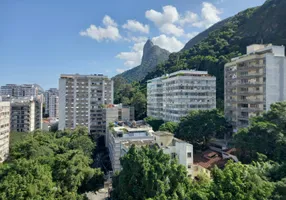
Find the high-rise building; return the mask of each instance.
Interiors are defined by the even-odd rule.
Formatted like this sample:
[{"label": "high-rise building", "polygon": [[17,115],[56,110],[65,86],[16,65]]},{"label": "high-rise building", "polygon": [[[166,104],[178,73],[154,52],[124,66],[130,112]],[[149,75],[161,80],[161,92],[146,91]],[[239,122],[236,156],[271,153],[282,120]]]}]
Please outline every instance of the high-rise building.
[{"label": "high-rise building", "polygon": [[165,121],[171,121],[178,122],[180,118],[188,114],[189,111],[194,110],[205,110],[212,109],[216,108],[216,78],[210,75],[205,71],[193,71],[183,70],[172,73],[169,75],[164,76],[147,81],[147,115],[155,118],[162,119]]},{"label": "high-rise building", "polygon": [[10,102],[1,102],[0,100],[0,163],[1,163],[7,159],[9,151],[9,144],[10,126]]},{"label": "high-rise building", "polygon": [[85,75],[78,75],[80,74],[65,75],[65,74],[60,76],[59,83],[59,129],[62,130],[66,128],[70,128],[72,129],[79,125],[88,127],[90,133],[96,132],[94,126],[102,120],[101,113],[98,113],[98,109],[103,108],[104,105],[113,104],[113,81],[106,76],[101,75],[103,74]]},{"label": "high-rise building", "polygon": [[257,116],[270,109],[270,105],[273,103],[286,100],[286,67],[285,50],[284,46],[262,45],[255,44],[247,47],[247,54],[245,55],[234,58],[230,62],[225,65],[225,111],[226,118],[231,121],[235,129],[248,126],[250,117]]},{"label": "high-rise building", "polygon": [[11,100],[11,129],[12,131],[21,132],[31,132],[37,129],[42,129],[42,103],[41,98],[33,97],[35,98],[29,98],[25,97],[27,98],[15,98]]},{"label": "high-rise building", "polygon": [[59,118],[59,92],[57,88],[50,88],[49,90],[45,91],[45,105],[46,103],[45,110],[45,115],[47,115],[51,118]]},{"label": "high-rise building", "polygon": [[1,86],[1,93],[0,95],[2,96],[17,97],[15,98],[22,97],[35,97],[43,93],[43,90],[39,85],[35,84],[24,84],[20,85],[12,84],[6,84],[5,86]]}]

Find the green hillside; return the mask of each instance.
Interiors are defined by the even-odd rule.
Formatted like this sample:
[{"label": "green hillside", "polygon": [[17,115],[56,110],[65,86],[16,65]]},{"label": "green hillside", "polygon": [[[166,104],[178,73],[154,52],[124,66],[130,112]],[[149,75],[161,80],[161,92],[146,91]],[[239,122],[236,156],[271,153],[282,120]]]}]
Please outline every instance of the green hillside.
[{"label": "green hillside", "polygon": [[[207,70],[211,74],[217,77],[217,99],[223,99],[224,88],[223,71],[225,63],[234,57],[245,53],[246,49],[246,46],[255,43],[270,43],[278,45],[286,45],[286,0],[267,0],[262,6],[255,8],[251,8],[239,13],[233,17],[226,20],[221,24],[213,25],[218,28],[214,31],[212,26],[208,31],[207,29],[208,36],[193,46],[193,40],[199,40],[196,38],[192,39],[181,52],[172,54],[169,57],[168,61],[163,65],[158,65],[156,71],[150,72],[141,83],[145,83],[149,79],[163,75],[165,73],[170,73],[178,70],[185,69]],[[187,49],[188,46],[192,48]]]}]

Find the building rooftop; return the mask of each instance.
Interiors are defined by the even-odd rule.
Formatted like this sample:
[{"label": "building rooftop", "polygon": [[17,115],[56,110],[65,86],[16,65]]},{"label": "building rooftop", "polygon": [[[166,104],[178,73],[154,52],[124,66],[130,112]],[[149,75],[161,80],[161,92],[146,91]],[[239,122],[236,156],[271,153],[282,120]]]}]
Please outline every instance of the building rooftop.
[{"label": "building rooftop", "polygon": [[91,74],[87,75],[75,74],[61,74],[61,76],[59,77],[64,78],[75,78],[73,77],[82,78],[94,78],[98,77],[103,78],[108,78],[108,77],[102,74]]},{"label": "building rooftop", "polygon": [[[210,169],[214,167],[215,165],[219,167],[219,168],[223,168],[229,159],[230,158],[224,158],[222,154],[224,154],[210,149],[200,153],[198,153],[194,154],[194,163],[195,165],[199,165],[207,169]],[[229,154],[235,151],[235,149],[229,149],[224,152],[227,154]]]},{"label": "building rooftop", "polygon": [[154,141],[150,140],[142,140],[132,141],[128,140],[126,141],[122,141],[121,143],[124,147],[128,149],[133,145],[135,145],[137,147],[143,147],[151,145],[155,144],[154,143]]},{"label": "building rooftop", "polygon": [[157,131],[153,133],[154,135],[161,136],[173,136],[175,135],[171,133],[166,131]]},{"label": "building rooftop", "polygon": [[166,79],[175,77],[180,76],[186,76],[203,77],[212,77],[216,78],[214,76],[210,75],[209,75],[207,71],[203,71],[189,70],[179,70],[181,71],[172,72],[174,73],[164,75],[160,77],[149,80],[147,81],[150,82],[154,82],[161,81]]}]

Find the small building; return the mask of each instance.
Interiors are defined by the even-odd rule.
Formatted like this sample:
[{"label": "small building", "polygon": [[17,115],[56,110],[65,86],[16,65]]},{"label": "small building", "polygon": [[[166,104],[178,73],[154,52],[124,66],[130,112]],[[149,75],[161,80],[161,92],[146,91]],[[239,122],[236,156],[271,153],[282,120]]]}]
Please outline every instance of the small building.
[{"label": "small building", "polygon": [[193,145],[186,142],[182,140],[175,138],[173,134],[169,132],[165,132],[159,131],[153,133],[155,142],[164,153],[170,155],[172,160],[173,159],[177,159],[179,164],[180,164],[186,167],[188,174],[189,177],[193,177],[193,155],[194,157],[193,149]]},{"label": "small building", "polygon": [[120,159],[123,155],[128,152],[128,148],[133,144],[140,146],[143,146],[148,145],[154,142],[153,132],[152,128],[148,125],[143,124],[139,125],[134,122],[133,123],[129,122],[125,124],[126,123],[120,122],[122,123],[116,123],[115,127],[110,127],[107,134],[107,141],[109,152],[109,156],[111,161],[113,172],[121,170]]}]

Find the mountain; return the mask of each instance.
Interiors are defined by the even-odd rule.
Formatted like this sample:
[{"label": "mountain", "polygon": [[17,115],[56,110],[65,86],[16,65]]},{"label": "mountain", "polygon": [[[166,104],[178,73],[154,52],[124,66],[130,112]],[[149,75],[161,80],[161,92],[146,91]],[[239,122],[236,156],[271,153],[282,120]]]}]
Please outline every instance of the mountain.
[{"label": "mountain", "polygon": [[202,32],[193,38],[188,42],[186,44],[182,50],[180,51],[183,51],[191,48],[196,44],[203,40],[204,39],[208,37],[209,33],[218,29],[222,27],[223,26],[233,18],[228,18],[226,19],[221,21],[215,24],[206,30]]},{"label": "mountain", "polygon": [[248,9],[239,13],[234,16],[216,24],[200,34],[188,42],[182,51],[170,55],[169,58],[164,65],[158,65],[156,69],[148,74],[142,81],[141,84],[146,84],[147,80],[163,75],[165,73],[170,73],[178,70],[185,69],[206,70],[217,78],[217,97],[219,100],[223,100],[224,92],[224,67],[225,63],[229,62],[231,58],[244,54],[246,51],[246,46],[255,43],[262,43],[266,44],[271,43],[275,45],[286,45],[286,0],[267,0],[262,6]]},{"label": "mountain", "polygon": [[153,44],[151,40],[149,39],[145,44],[143,50],[143,54],[142,58],[141,65],[140,65],[122,73],[114,77],[114,79],[122,78],[126,80],[127,82],[140,81],[150,72],[154,71],[157,65],[165,62],[168,58],[170,54],[167,50],[163,49],[158,46]]}]

